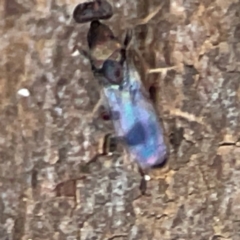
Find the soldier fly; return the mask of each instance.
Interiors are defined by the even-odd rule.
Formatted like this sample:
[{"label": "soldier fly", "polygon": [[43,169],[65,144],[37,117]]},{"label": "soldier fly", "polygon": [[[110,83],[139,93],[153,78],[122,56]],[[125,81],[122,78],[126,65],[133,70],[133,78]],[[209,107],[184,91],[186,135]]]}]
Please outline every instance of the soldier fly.
[{"label": "soldier fly", "polygon": [[[96,105],[104,104],[114,125],[116,135],[115,140],[122,143],[125,147],[127,151],[137,162],[140,168],[140,172],[143,176],[143,170],[162,164],[166,160],[167,154],[167,148],[164,140],[162,128],[155,109],[150,99],[149,93],[146,89],[139,73],[136,65],[132,57],[134,51],[129,48],[131,40],[131,35],[132,31],[128,31],[122,44],[108,26],[92,17],[87,37],[89,51],[81,50],[82,54],[88,58],[91,64],[92,70],[96,79],[102,87],[102,100]],[[141,186],[145,187],[143,180]]]}]

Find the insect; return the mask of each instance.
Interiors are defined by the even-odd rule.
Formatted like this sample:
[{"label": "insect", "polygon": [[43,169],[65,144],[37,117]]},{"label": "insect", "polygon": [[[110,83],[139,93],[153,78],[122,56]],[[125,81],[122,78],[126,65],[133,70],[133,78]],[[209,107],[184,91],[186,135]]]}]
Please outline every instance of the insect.
[{"label": "insect", "polygon": [[167,154],[167,148],[164,140],[162,128],[155,109],[150,99],[149,93],[146,89],[141,76],[136,65],[135,59],[140,57],[137,53],[129,48],[131,40],[131,31],[127,31],[123,44],[116,38],[110,28],[106,25],[93,18],[90,27],[87,38],[88,42],[89,50],[81,52],[89,59],[95,77],[102,87],[102,96],[101,100],[97,105],[99,106],[103,104],[107,110],[114,126],[115,132],[114,140],[122,143],[127,151],[137,162],[140,167],[140,173],[143,174],[142,170],[150,168],[161,164],[166,160]]}]

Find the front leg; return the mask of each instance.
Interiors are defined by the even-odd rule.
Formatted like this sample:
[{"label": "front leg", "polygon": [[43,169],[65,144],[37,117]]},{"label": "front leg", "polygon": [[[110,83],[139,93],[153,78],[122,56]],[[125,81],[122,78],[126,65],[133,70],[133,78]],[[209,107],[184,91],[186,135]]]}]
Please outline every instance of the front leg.
[{"label": "front leg", "polygon": [[136,19],[130,20],[130,21],[128,25],[131,27],[129,28],[134,28],[138,26],[148,24],[151,19],[153,19],[162,8],[163,7],[163,3],[161,4],[157,7],[150,13],[145,17],[140,19],[138,18],[134,18]]},{"label": "front leg", "polygon": [[140,25],[144,25],[148,23],[151,19],[155,17],[157,13],[161,10],[163,4],[161,4],[153,11],[144,18],[140,19],[133,19],[134,23],[129,23],[130,26],[126,31],[125,37],[123,42],[123,46],[124,46],[126,50],[130,47],[132,38],[133,38],[133,29],[138,26]]},{"label": "front leg", "polygon": [[108,118],[107,114],[108,110],[106,110],[106,117],[104,113],[105,109],[108,109],[105,97],[102,91],[100,93],[100,98],[94,106],[92,111],[91,112],[86,114],[86,118],[90,120],[88,121],[94,121],[95,119],[100,117],[101,118],[104,120],[108,120]]},{"label": "front leg", "polygon": [[141,25],[143,25],[147,24],[150,20],[154,18],[158,12],[162,9],[163,5],[163,3],[161,4],[157,7],[156,7],[154,11],[153,11],[144,18],[140,19],[138,19],[134,25],[134,27]]}]

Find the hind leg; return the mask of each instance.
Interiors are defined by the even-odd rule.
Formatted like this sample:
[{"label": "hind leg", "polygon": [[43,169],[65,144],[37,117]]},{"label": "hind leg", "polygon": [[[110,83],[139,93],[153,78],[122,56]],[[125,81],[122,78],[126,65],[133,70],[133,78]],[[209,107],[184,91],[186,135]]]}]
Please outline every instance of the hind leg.
[{"label": "hind leg", "polygon": [[148,196],[151,195],[146,193],[147,189],[147,183],[150,179],[150,177],[146,174],[146,170],[145,172],[139,165],[138,170],[141,177],[141,179],[139,187],[141,194],[142,195]]}]

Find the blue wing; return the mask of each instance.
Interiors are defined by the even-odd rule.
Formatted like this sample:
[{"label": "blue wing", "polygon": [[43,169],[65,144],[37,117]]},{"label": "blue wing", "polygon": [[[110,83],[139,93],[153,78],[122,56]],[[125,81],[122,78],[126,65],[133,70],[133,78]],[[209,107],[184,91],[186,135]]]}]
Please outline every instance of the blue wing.
[{"label": "blue wing", "polygon": [[124,140],[129,152],[142,167],[145,168],[160,164],[165,160],[167,153],[167,148],[164,142],[163,133],[157,114],[141,81],[140,76],[134,66],[129,64],[129,62],[125,62],[123,67],[124,71],[123,76],[123,81],[121,85],[111,85],[105,86],[103,90],[106,97],[111,112],[118,113],[118,118],[113,121],[116,133],[120,137]]}]

